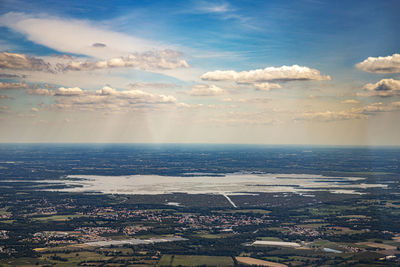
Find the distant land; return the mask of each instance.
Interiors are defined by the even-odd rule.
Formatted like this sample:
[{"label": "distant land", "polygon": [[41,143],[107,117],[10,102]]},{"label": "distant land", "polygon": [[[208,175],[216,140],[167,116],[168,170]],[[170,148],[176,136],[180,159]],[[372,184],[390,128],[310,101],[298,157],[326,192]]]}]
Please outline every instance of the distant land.
[{"label": "distant land", "polygon": [[200,265],[237,266],[254,263],[269,266],[370,265],[379,264],[397,265],[400,243],[400,187],[400,148],[359,147],[285,146],[139,144],[1,144],[0,149],[1,198],[0,205],[0,264],[7,266],[30,264],[63,266],[93,264],[140,264],[150,266],[193,266]]}]

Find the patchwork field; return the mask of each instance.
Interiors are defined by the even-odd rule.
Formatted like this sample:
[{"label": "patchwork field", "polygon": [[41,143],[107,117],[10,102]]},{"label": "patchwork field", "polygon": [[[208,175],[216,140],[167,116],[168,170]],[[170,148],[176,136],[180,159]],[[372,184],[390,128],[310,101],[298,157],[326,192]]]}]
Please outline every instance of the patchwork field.
[{"label": "patchwork field", "polygon": [[234,264],[232,257],[216,256],[208,256],[186,255],[164,255],[159,262],[158,266],[199,266],[203,265],[224,267],[225,266],[233,266]]},{"label": "patchwork field", "polygon": [[269,261],[261,260],[249,257],[236,257],[236,260],[240,263],[251,265],[263,266],[276,267],[285,267],[288,265],[273,262]]}]

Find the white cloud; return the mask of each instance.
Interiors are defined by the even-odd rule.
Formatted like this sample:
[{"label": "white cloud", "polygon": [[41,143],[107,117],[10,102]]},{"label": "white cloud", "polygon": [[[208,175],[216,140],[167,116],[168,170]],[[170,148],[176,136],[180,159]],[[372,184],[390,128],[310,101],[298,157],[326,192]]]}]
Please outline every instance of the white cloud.
[{"label": "white cloud", "polygon": [[279,84],[275,83],[268,83],[264,82],[266,83],[255,83],[254,86],[257,90],[265,91],[269,91],[271,89],[279,89],[283,87]]},{"label": "white cloud", "polygon": [[139,110],[145,108],[155,108],[161,105],[172,105],[178,107],[186,107],[184,103],[178,103],[176,97],[169,95],[162,95],[154,94],[138,90],[130,90],[120,91],[105,85],[101,90],[93,91],[84,90],[78,87],[67,88],[61,87],[55,90],[41,89],[27,90],[27,93],[34,95],[51,96],[55,97],[55,104],[50,105],[51,108],[72,110],[90,111],[119,112],[133,110]]},{"label": "white cloud", "polygon": [[[43,15],[31,15],[22,13],[10,12],[0,16],[0,24],[26,36],[29,40],[61,52],[85,55],[100,59],[120,56],[135,52],[142,52],[152,50],[157,50],[161,47],[166,48],[172,48],[166,45],[112,31],[84,20],[66,19]],[[101,48],[92,45],[98,43],[106,45]]]},{"label": "white cloud", "polygon": [[50,71],[50,65],[41,59],[33,57],[30,57],[23,54],[13,53],[2,52],[1,54],[0,52],[0,69],[24,70],[37,71]]},{"label": "white cloud", "polygon": [[357,64],[356,65],[357,68],[363,71],[374,73],[399,73],[400,71],[400,54],[392,54],[394,55],[383,57],[369,57],[365,60]]},{"label": "white cloud", "polygon": [[180,86],[172,83],[156,83],[138,82],[134,82],[136,83],[131,83],[127,86],[132,89],[147,88],[153,89],[155,88],[160,89],[169,88],[178,87]]},{"label": "white cloud", "polygon": [[149,51],[141,53],[133,53],[123,57],[112,58],[107,60],[103,60],[95,61],[91,60],[81,61],[69,56],[58,57],[58,56],[46,58],[54,64],[47,62],[42,59],[28,56],[24,54],[8,53],[4,52],[0,54],[0,69],[22,70],[33,71],[59,72],[72,71],[88,71],[100,69],[117,68],[128,68],[130,67],[145,70],[169,70],[179,68],[189,68],[189,64],[185,60],[181,58],[181,53],[173,50],[160,50],[156,51]]},{"label": "white cloud", "polygon": [[299,116],[296,117],[295,120],[302,120],[322,122],[341,121],[346,120],[365,119],[369,117],[369,116],[373,116],[383,112],[394,112],[400,110],[400,101],[396,102],[386,103],[379,102],[371,104],[358,108],[352,108],[351,110],[343,111],[334,111],[312,112],[305,112]]},{"label": "white cloud", "polygon": [[67,88],[61,87],[56,90],[55,89],[54,95],[59,96],[73,96],[80,95],[84,93],[82,89],[78,87]]},{"label": "white cloud", "polygon": [[270,67],[259,69],[239,72],[232,70],[223,71],[219,70],[204,73],[200,78],[203,80],[236,82],[238,84],[245,84],[252,85],[256,90],[265,91],[282,88],[282,86],[276,82],[298,81],[317,80],[331,80],[329,75],[324,76],[320,74],[320,71],[306,67],[295,65],[290,66]]},{"label": "white cloud", "polygon": [[55,91],[53,90],[44,89],[40,88],[41,89],[29,89],[28,88],[27,93],[33,95],[38,95],[49,96],[54,95]]},{"label": "white cloud", "polygon": [[103,96],[114,96],[122,99],[137,100],[138,102],[149,103],[174,103],[178,100],[175,97],[171,96],[161,95],[157,95],[142,91],[143,90],[133,90],[119,91],[110,87],[106,86],[107,87],[104,87],[100,90],[96,91],[96,95]]},{"label": "white cloud", "polygon": [[31,89],[27,90],[27,93],[33,95],[52,96],[77,96],[82,95],[87,93],[89,91],[85,91],[78,87],[64,88],[66,87],[61,87],[55,90],[43,89],[44,88],[35,89]]},{"label": "white cloud", "polygon": [[296,120],[301,120],[314,121],[325,122],[338,121],[347,120],[362,119],[367,117],[367,116],[363,114],[358,112],[348,111],[326,111],[322,112],[304,112],[300,117],[296,117]]},{"label": "white cloud", "polygon": [[17,89],[26,89],[30,87],[31,86],[25,83],[21,83],[7,82],[0,82],[0,90]]},{"label": "white cloud", "polygon": [[341,102],[343,104],[357,104],[361,103],[357,100],[352,99],[348,99]]},{"label": "white cloud", "polygon": [[247,125],[260,126],[271,125],[281,123],[276,119],[271,117],[271,114],[264,112],[245,112],[229,111],[231,112],[224,113],[208,119],[210,121],[218,124],[219,125],[223,124],[226,125],[233,125],[231,126],[240,125]]},{"label": "white cloud", "polygon": [[188,92],[189,95],[196,96],[215,96],[225,94],[226,92],[225,90],[215,85],[210,85],[200,84],[192,87],[192,90]]},{"label": "white cloud", "polygon": [[234,81],[238,83],[260,83],[272,81],[281,81],[316,80],[331,80],[329,75],[325,76],[321,75],[320,71],[302,66],[294,65],[292,66],[272,67],[268,67],[264,69],[260,69],[254,70],[237,72],[232,70],[224,71],[218,70],[206,73],[201,76],[201,79],[205,80],[218,81]]},{"label": "white cloud", "polygon": [[400,80],[388,79],[383,79],[378,82],[374,84],[370,83],[366,84],[363,88],[368,91],[369,91],[369,96],[370,96],[391,97],[400,95]]},{"label": "white cloud", "polygon": [[203,2],[202,4],[197,6],[196,11],[198,11],[200,13],[224,13],[229,12],[234,10],[226,3],[221,3],[215,4],[217,3],[211,3]]},{"label": "white cloud", "polygon": [[398,102],[384,103],[380,102],[374,103],[366,106],[356,111],[362,112],[364,114],[373,115],[377,113],[384,112],[391,112],[400,110],[400,101]]},{"label": "white cloud", "polygon": [[262,104],[270,103],[272,99],[266,98],[249,98],[247,99],[239,99],[238,102],[243,103]]},{"label": "white cloud", "polygon": [[97,61],[92,61],[88,60],[84,61],[71,61],[65,64],[61,63],[57,64],[57,69],[61,71],[87,71],[99,69],[116,68],[124,68],[131,67],[140,69],[144,70],[165,69],[186,68],[190,67],[186,60],[180,58],[182,53],[172,50],[160,50],[158,51],[149,51],[141,53],[132,53],[127,56],[123,57],[112,58],[107,60]]}]

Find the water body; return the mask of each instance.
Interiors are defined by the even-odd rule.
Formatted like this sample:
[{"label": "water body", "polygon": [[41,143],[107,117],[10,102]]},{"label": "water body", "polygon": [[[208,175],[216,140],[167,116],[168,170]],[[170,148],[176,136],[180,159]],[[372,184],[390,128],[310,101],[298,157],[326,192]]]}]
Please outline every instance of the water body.
[{"label": "water body", "polygon": [[342,251],[337,250],[329,248],[324,248],[322,249],[326,252],[335,253],[342,253]]},{"label": "water body", "polygon": [[300,247],[301,245],[297,243],[293,242],[275,241],[266,241],[258,240],[254,242],[253,241],[252,245],[258,245],[275,246],[293,247]]},{"label": "water body", "polygon": [[163,238],[143,239],[135,239],[135,238],[123,240],[115,240],[99,241],[89,242],[85,243],[86,245],[99,247],[115,245],[116,246],[121,246],[126,244],[137,245],[144,245],[158,243],[169,242],[184,241],[188,240],[188,239],[180,237],[171,237],[167,238]]},{"label": "water body", "polygon": [[292,174],[256,174],[235,173],[218,176],[171,176],[149,175],[111,176],[89,175],[70,175],[61,180],[46,180],[43,182],[54,183],[60,183],[69,187],[56,190],[58,191],[81,192],[99,192],[107,194],[165,194],[178,193],[201,194],[222,194],[235,208],[235,204],[229,199],[229,194],[234,194],[246,192],[277,192],[281,193],[285,192],[298,193],[325,190],[336,193],[360,194],[356,189],[374,188],[379,187],[384,188],[388,186],[384,184],[371,184],[363,183],[364,178],[354,177],[328,177],[320,175]]}]

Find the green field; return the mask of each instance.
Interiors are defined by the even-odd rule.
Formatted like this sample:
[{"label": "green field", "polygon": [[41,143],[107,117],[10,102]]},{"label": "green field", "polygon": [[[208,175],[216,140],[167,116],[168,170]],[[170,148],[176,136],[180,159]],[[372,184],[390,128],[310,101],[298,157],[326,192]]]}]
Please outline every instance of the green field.
[{"label": "green field", "polygon": [[230,233],[231,234],[227,234],[223,233],[225,234],[200,234],[197,236],[204,238],[210,239],[223,238],[230,237],[234,235]]},{"label": "green field", "polygon": [[[66,253],[46,254],[42,255],[41,259],[42,261],[51,263],[52,265],[59,266],[75,266],[82,262],[89,261],[105,261],[110,259],[113,257],[106,257],[102,255],[95,252],[87,251],[79,251],[81,252],[73,253]],[[55,255],[62,258],[66,260],[65,262],[57,260],[53,260],[51,257]]]},{"label": "green field", "polygon": [[270,241],[282,241],[282,239],[275,237],[258,237],[257,240]]},{"label": "green field", "polygon": [[206,256],[184,255],[164,255],[159,262],[158,266],[198,266],[202,265],[219,266],[233,266],[234,264],[232,257],[218,256]]},{"label": "green field", "polygon": [[240,213],[244,213],[249,214],[247,213],[262,214],[267,214],[271,213],[271,211],[260,209],[240,209],[236,210],[230,210],[216,211],[214,212],[223,213],[233,213],[231,214]]},{"label": "green field", "polygon": [[38,217],[33,218],[34,220],[41,221],[67,221],[75,218],[84,217],[88,217],[88,215],[52,215],[54,216]]}]

